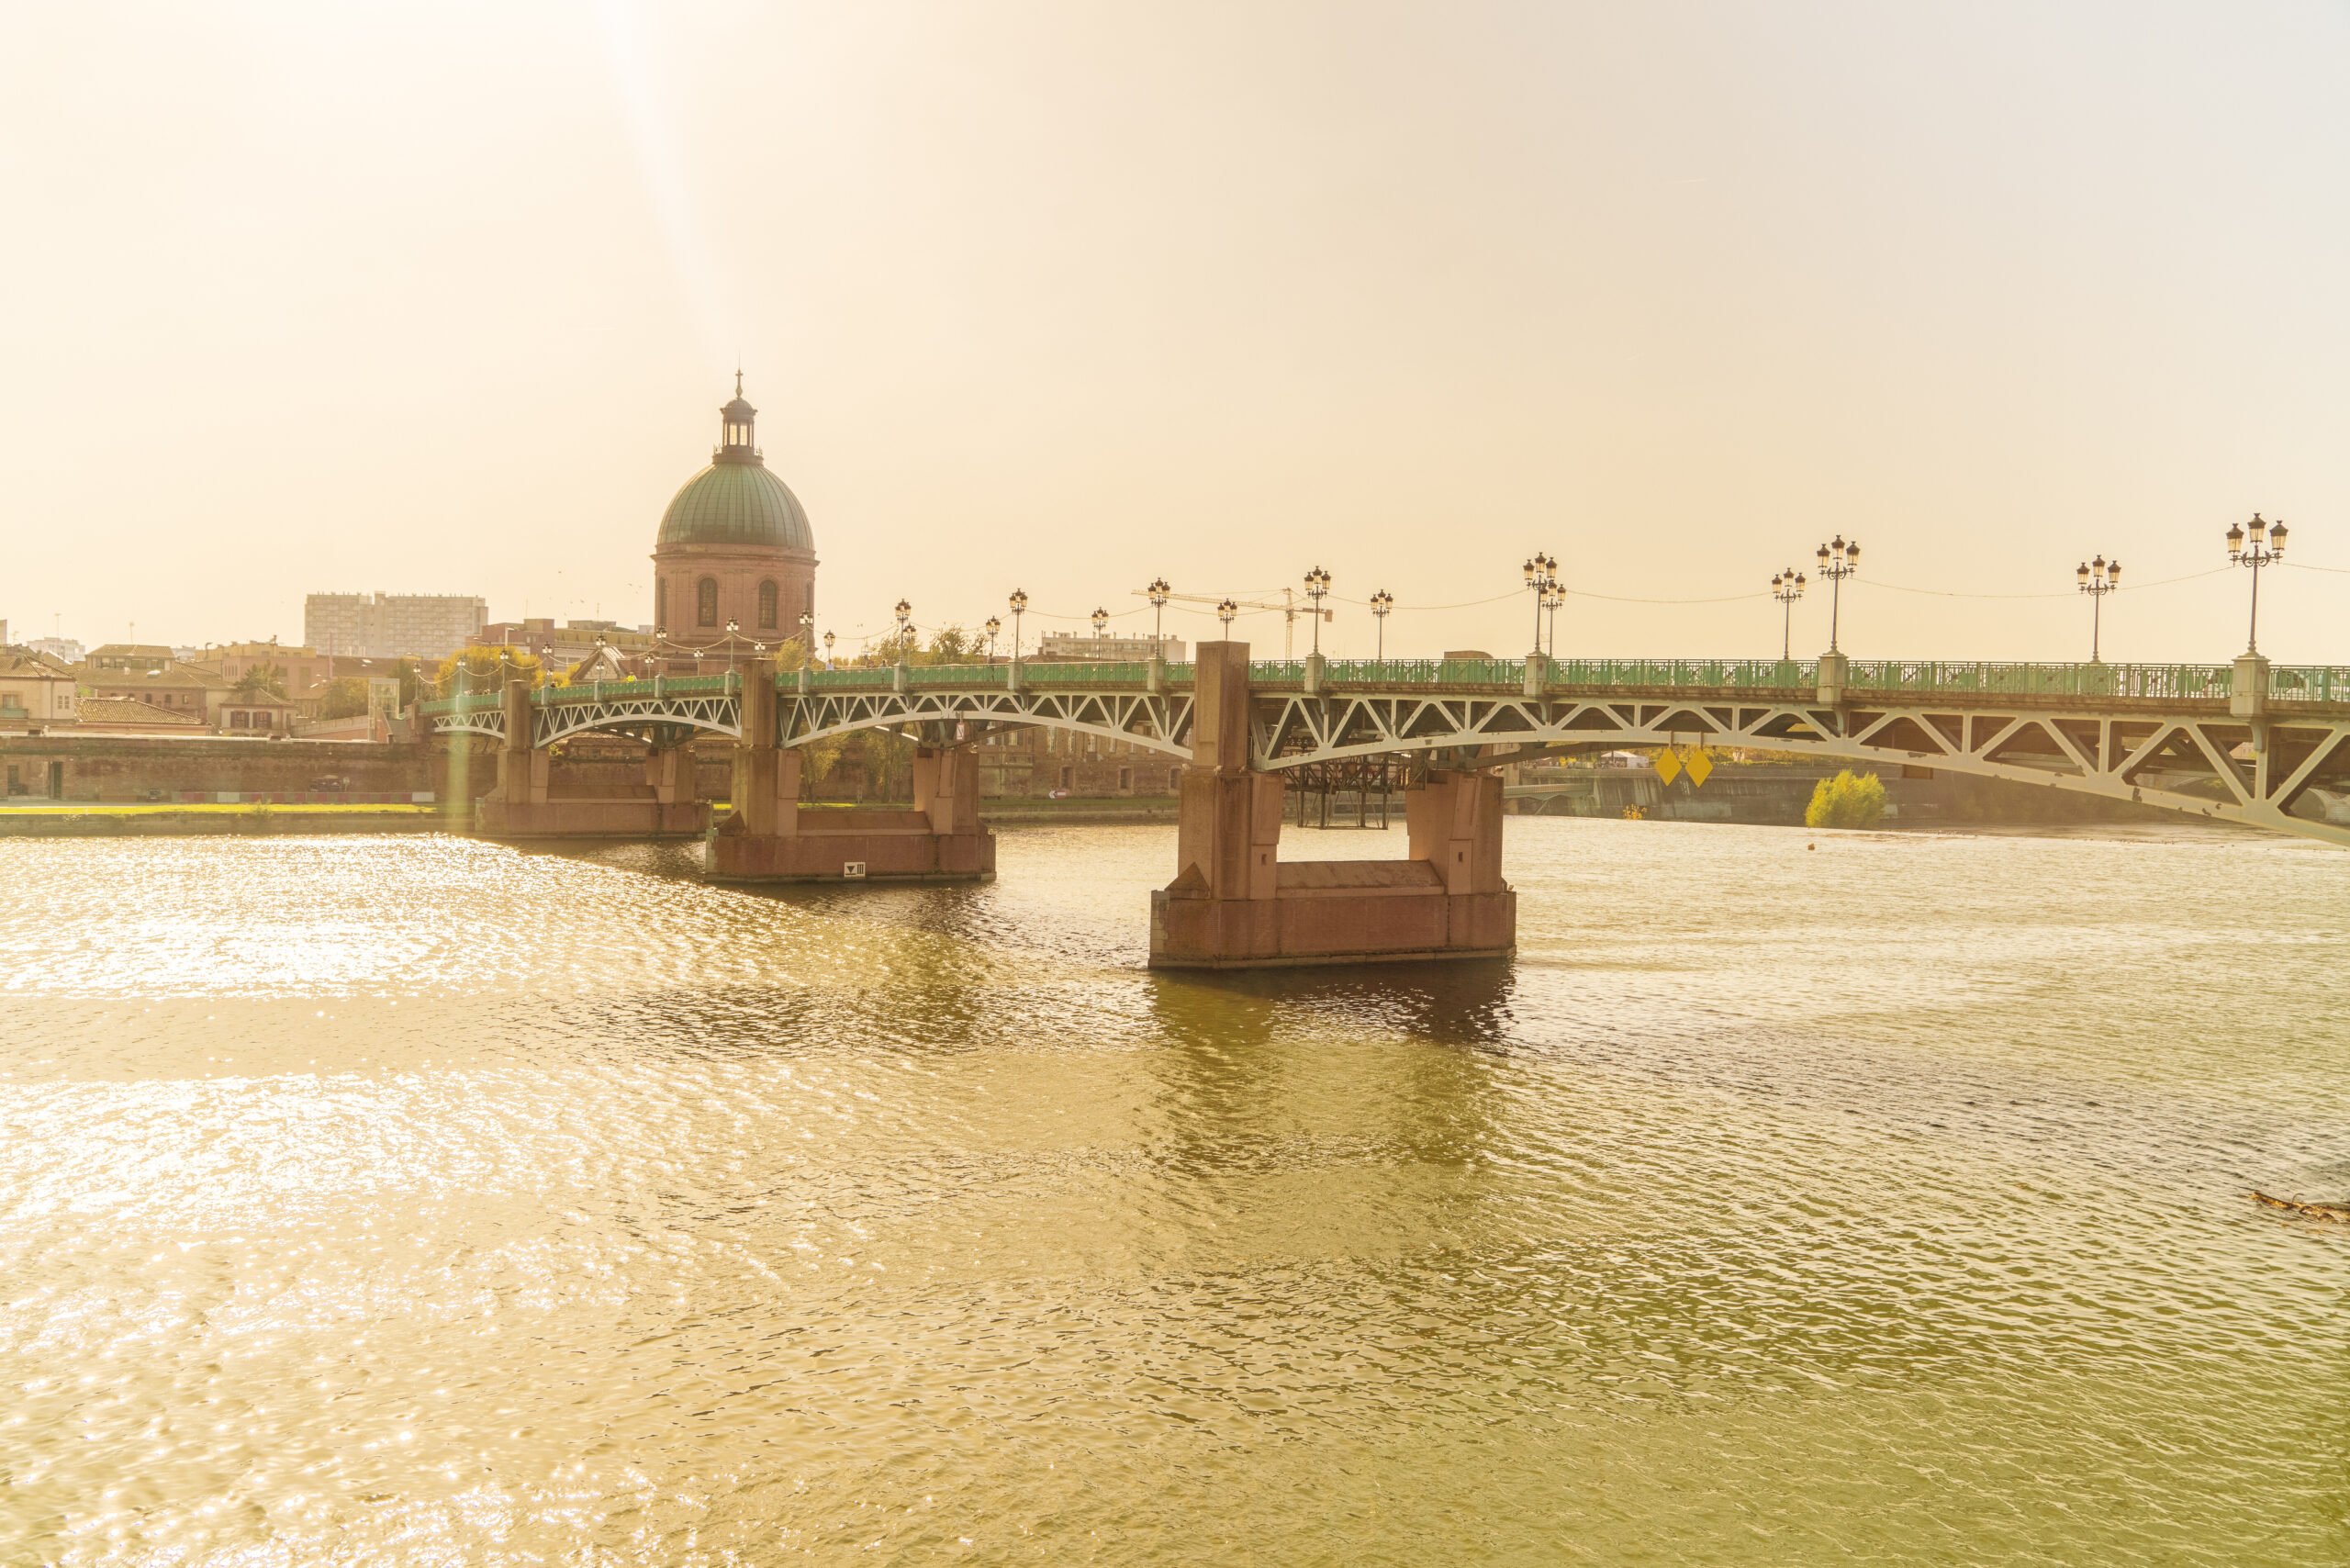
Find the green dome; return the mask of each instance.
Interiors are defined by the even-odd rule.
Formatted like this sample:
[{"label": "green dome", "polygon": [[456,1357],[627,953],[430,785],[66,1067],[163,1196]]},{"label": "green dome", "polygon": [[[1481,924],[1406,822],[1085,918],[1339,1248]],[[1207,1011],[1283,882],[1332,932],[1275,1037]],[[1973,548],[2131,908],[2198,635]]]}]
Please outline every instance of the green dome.
[{"label": "green dome", "polygon": [[715,462],[688,481],[674,497],[663,517],[656,544],[699,544],[779,548],[813,553],[812,533],[803,508],[787,486],[759,462],[736,459]]}]

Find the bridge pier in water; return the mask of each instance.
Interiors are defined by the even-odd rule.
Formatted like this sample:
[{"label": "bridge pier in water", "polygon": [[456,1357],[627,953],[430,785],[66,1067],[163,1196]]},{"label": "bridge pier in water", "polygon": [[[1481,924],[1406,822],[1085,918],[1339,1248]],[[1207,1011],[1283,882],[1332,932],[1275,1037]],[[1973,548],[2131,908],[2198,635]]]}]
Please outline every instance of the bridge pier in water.
[{"label": "bridge pier in water", "polygon": [[1409,852],[1404,860],[1281,862],[1279,856],[1283,784],[1280,775],[1250,768],[1248,645],[1227,642],[1198,645],[1192,728],[1192,763],[1181,775],[1176,879],[1152,894],[1149,962],[1153,968],[1233,969],[1507,956],[1515,947],[1516,895],[1501,876],[1503,789],[1499,776],[1477,771],[1436,772],[1405,794]]},{"label": "bridge pier in water", "polygon": [[733,814],[717,825],[704,874],[712,880],[737,882],[842,881],[854,865],[866,880],[961,881],[990,879],[995,870],[995,840],[979,818],[979,767],[970,749],[919,747],[912,764],[913,809],[800,807],[799,753],[778,745],[778,698],[772,681],[752,681],[743,691],[742,734],[733,762]]},{"label": "bridge pier in water", "polygon": [[485,835],[501,838],[620,837],[695,837],[707,830],[708,806],[694,797],[691,754],[684,745],[652,750],[645,761],[645,784],[618,795],[572,792],[563,776],[563,765],[545,748],[533,745],[533,716],[529,684],[510,679],[503,690],[504,738],[498,756],[498,781],[479,801],[476,830]]}]

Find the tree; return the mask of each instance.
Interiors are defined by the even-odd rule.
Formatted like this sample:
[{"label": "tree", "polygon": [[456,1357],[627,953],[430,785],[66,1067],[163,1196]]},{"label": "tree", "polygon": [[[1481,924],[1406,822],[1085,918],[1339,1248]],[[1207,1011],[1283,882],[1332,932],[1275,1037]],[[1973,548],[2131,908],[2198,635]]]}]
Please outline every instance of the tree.
[{"label": "tree", "polygon": [[543,684],[565,684],[560,676],[552,682],[546,681],[538,655],[505,645],[496,647],[470,646],[442,660],[437,673],[438,694],[444,698],[456,695],[459,668],[464,670],[464,689],[469,694],[501,691],[507,680],[520,677],[534,689]]},{"label": "tree", "polygon": [[951,625],[934,633],[928,649],[913,653],[909,662],[914,665],[955,665],[979,663],[983,655],[984,639],[958,625]]},{"label": "tree", "polygon": [[284,700],[286,697],[283,668],[273,663],[253,666],[237,680],[233,689],[240,698],[249,701],[263,696]]},{"label": "tree", "polygon": [[427,694],[423,690],[425,678],[416,660],[412,658],[402,657],[395,666],[393,677],[398,683],[398,702],[403,711]]},{"label": "tree", "polygon": [[369,692],[367,679],[360,677],[341,677],[330,681],[321,690],[318,716],[323,720],[364,715],[369,712]]},{"label": "tree", "polygon": [[1816,828],[1866,828],[1877,824],[1886,813],[1886,788],[1874,773],[1857,777],[1846,769],[1830,779],[1818,780],[1805,814],[1806,826]]}]

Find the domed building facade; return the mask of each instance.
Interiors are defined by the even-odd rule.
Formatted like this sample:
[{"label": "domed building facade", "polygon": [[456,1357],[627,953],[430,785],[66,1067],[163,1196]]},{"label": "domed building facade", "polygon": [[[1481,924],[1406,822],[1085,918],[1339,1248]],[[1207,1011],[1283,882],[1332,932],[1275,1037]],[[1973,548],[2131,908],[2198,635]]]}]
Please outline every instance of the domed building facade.
[{"label": "domed building facade", "polygon": [[801,616],[814,617],[815,554],[812,532],[797,497],[765,464],[754,435],[756,411],[744,398],[738,371],[736,396],[722,408],[722,438],[710,464],[677,490],[663,517],[655,551],[654,624],[671,643],[689,647],[724,646],[729,622],[736,622],[738,642],[774,644],[801,634]]}]

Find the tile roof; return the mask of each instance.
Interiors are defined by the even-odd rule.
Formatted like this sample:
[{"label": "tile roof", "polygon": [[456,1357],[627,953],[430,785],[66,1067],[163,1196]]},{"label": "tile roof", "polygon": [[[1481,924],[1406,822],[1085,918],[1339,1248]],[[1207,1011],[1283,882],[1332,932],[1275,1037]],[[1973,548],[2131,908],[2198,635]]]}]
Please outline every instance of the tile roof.
[{"label": "tile roof", "polygon": [[234,684],[218,669],[172,664],[156,670],[97,669],[85,665],[73,668],[76,678],[84,685],[103,686],[226,689]]},{"label": "tile roof", "polygon": [[78,720],[83,726],[130,723],[176,725],[190,728],[202,728],[202,720],[195,715],[173,711],[146,702],[127,699],[85,699],[79,704]]}]

